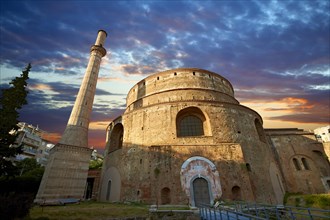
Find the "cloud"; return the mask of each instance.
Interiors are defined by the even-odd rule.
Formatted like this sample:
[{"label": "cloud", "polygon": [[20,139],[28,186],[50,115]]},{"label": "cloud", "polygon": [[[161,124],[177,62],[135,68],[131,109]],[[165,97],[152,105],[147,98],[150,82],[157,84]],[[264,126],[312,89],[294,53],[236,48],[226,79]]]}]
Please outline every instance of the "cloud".
[{"label": "cloud", "polygon": [[133,85],[144,77],[157,72],[179,67],[195,67],[219,73],[231,82],[235,90],[236,97],[240,102],[256,106],[263,103],[265,107],[261,111],[277,114],[272,116],[266,114],[268,119],[275,120],[307,122],[329,122],[329,116],[323,114],[329,111],[329,90],[330,29],[329,1],[265,1],[257,0],[252,2],[242,1],[208,1],[202,3],[198,1],[78,1],[66,1],[59,4],[55,1],[9,1],[1,5],[0,81],[8,81],[9,74],[3,73],[2,68],[19,69],[32,62],[31,78],[28,84],[29,89],[28,104],[21,112],[21,119],[33,124],[42,125],[52,133],[61,133],[65,126],[80,85],[81,79],[88,62],[90,47],[94,42],[99,28],[108,31],[108,36],[104,46],[108,52],[102,62],[92,118],[92,124],[113,119],[122,113],[125,108],[124,98],[126,90],[107,86],[109,82],[117,84]]}]

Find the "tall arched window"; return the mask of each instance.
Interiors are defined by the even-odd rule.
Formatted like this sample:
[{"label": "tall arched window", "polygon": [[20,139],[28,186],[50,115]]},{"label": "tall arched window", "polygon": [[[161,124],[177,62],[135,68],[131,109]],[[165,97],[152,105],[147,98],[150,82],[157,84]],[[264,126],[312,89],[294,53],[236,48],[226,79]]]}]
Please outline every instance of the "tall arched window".
[{"label": "tall arched window", "polygon": [[296,169],[297,170],[301,170],[300,164],[299,163],[297,159],[295,158],[293,158],[293,163]]},{"label": "tall arched window", "polygon": [[302,159],[302,163],[303,165],[305,170],[310,170],[310,168],[306,159],[307,158],[302,158],[301,161]]},{"label": "tall arched window", "polygon": [[108,183],[107,187],[106,200],[109,201],[110,201],[111,186],[111,180],[109,180]]},{"label": "tall arched window", "polygon": [[110,143],[109,152],[115,151],[116,150],[122,148],[123,140],[123,135],[124,129],[122,124],[121,123],[117,123],[114,127],[112,131],[111,130]]},{"label": "tall arched window", "polygon": [[204,136],[205,134],[205,126],[206,120],[204,115],[200,109],[195,107],[190,107],[185,109],[184,109],[179,112],[176,119],[177,132],[177,136],[179,137],[198,136]]}]

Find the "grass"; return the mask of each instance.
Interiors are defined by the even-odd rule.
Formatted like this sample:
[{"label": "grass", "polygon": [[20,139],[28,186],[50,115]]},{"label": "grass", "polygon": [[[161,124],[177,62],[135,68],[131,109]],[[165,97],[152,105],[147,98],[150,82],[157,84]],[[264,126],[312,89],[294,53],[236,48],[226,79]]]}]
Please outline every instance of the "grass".
[{"label": "grass", "polygon": [[79,204],[73,204],[62,206],[49,206],[43,207],[37,206],[33,207],[30,211],[30,217],[25,220],[61,220],[63,219],[68,220],[99,220],[112,218],[129,217],[144,217],[148,216],[148,206],[140,204],[131,204],[131,205],[115,203],[88,202],[83,202]]},{"label": "grass", "polygon": [[159,206],[157,210],[190,210],[190,207],[188,206]]},{"label": "grass", "polygon": [[287,197],[285,205],[286,204],[287,205],[299,207],[305,207],[321,209],[329,210],[330,208],[330,194],[315,194],[301,195],[303,194],[298,195],[296,194],[292,194]]}]

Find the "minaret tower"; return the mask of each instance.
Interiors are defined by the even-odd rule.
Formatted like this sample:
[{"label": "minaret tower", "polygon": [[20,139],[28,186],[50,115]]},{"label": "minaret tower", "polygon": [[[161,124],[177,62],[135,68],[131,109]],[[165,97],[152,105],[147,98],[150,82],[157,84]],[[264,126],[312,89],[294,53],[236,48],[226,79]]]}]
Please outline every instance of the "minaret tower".
[{"label": "minaret tower", "polygon": [[88,133],[89,121],[96,89],[96,87],[101,60],[106,55],[106,51],[103,47],[107,33],[103,30],[99,30],[95,44],[91,48],[89,62],[79,91],[74,105],[66,128],[59,143],[51,150],[50,156],[36,198],[35,203],[53,202],[55,200],[71,198],[78,199],[83,199],[86,185],[89,163],[92,150],[88,148]]}]

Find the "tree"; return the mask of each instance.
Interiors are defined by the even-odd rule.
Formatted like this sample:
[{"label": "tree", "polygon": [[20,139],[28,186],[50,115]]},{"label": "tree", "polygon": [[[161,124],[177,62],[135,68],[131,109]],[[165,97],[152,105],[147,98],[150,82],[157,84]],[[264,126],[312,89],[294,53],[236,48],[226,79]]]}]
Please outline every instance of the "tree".
[{"label": "tree", "polygon": [[40,181],[41,181],[44,171],[44,167],[43,167],[37,162],[35,158],[25,158],[24,160],[20,161],[17,162],[16,165],[19,171],[18,175],[20,176],[31,177],[38,179]]},{"label": "tree", "polygon": [[18,120],[19,114],[18,110],[22,108],[23,105],[27,104],[26,98],[28,93],[26,88],[27,84],[28,75],[31,68],[31,64],[28,64],[26,68],[22,72],[21,76],[14,79],[9,83],[10,87],[6,89],[1,89],[0,100],[0,176],[7,176],[7,177],[15,175],[17,171],[16,167],[10,159],[16,155],[22,152],[21,146],[15,146],[16,135],[17,136],[16,132],[18,129]]},{"label": "tree", "polygon": [[103,160],[101,159],[98,159],[94,160],[90,160],[89,167],[89,169],[101,169],[103,164]]}]

